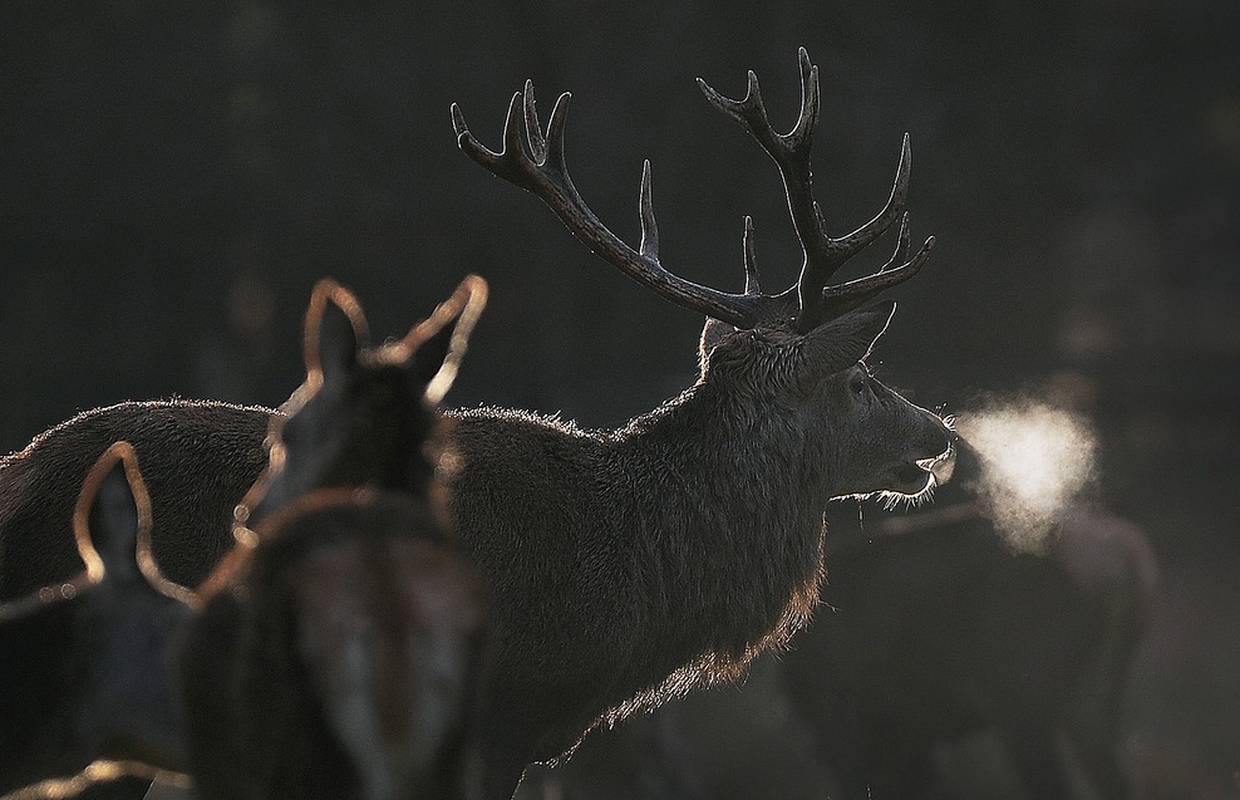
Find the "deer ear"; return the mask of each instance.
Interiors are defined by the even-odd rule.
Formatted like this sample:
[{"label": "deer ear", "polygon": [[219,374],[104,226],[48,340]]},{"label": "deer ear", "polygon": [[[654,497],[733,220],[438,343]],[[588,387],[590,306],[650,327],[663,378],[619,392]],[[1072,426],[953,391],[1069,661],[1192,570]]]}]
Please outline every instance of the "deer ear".
[{"label": "deer ear", "polygon": [[326,383],[336,376],[351,371],[358,362],[361,351],[367,344],[367,324],[359,302],[353,294],[332,279],[323,279],[316,284],[306,316],[305,325],[304,357],[307,374],[320,373]]},{"label": "deer ear", "polygon": [[802,351],[804,358],[804,368],[817,377],[824,377],[850,367],[866,358],[877,340],[885,331],[895,313],[895,301],[887,300],[862,309],[850,312],[816,328],[802,338]]},{"label": "deer ear", "polygon": [[88,577],[95,582],[105,579],[116,581],[143,580],[138,561],[138,542],[143,529],[148,535],[151,517],[149,496],[138,468],[136,454],[130,444],[122,441],[114,444],[102,455],[87,475],[74,513],[74,532],[80,554],[86,565]]},{"label": "deer ear", "polygon": [[487,302],[488,286],[485,280],[473,274],[465,278],[449,299],[440,304],[430,316],[412,329],[402,343],[409,353],[406,364],[411,383],[422,392],[428,403],[438,404],[454,382],[461,361],[467,349],[469,338]]},{"label": "deer ear", "polygon": [[727,334],[735,332],[734,326],[707,316],[699,341],[699,367],[704,371],[711,352]]}]

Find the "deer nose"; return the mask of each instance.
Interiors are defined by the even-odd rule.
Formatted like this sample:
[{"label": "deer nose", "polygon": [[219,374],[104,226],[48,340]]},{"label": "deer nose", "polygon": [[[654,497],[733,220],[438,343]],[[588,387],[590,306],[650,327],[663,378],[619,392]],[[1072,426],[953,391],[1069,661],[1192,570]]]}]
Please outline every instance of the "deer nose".
[{"label": "deer nose", "polygon": [[916,460],[937,458],[946,454],[956,438],[956,434],[937,415],[926,413],[923,426],[915,445],[917,451]]}]

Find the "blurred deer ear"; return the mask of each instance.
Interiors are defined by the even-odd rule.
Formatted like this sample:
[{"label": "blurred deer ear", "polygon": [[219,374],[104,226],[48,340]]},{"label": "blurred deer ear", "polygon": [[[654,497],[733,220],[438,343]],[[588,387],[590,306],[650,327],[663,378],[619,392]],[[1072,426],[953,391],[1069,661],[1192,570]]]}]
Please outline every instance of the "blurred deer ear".
[{"label": "blurred deer ear", "polygon": [[401,343],[409,353],[406,364],[412,384],[423,389],[427,403],[438,404],[454,382],[461,361],[467,349],[469,338],[487,302],[488,286],[485,280],[474,274],[465,278],[450,298],[438,306],[431,316],[414,327]]},{"label": "blurred deer ear", "polygon": [[307,374],[320,373],[325,382],[338,375],[346,373],[356,366],[362,349],[366,346],[368,337],[366,320],[356,297],[349,291],[331,279],[322,279],[315,286],[306,315],[304,331],[304,357]]},{"label": "blurred deer ear", "polygon": [[802,340],[802,352],[804,359],[804,368],[816,377],[824,377],[850,367],[866,358],[877,340],[885,331],[895,313],[895,301],[887,300],[859,310],[853,311],[820,326],[805,335]]},{"label": "blurred deer ear", "polygon": [[149,496],[138,468],[136,454],[130,444],[122,441],[114,444],[99,458],[86,477],[74,512],[74,532],[80,556],[85,563],[88,577],[96,583],[102,580],[129,581],[141,579],[137,553],[140,530],[144,527],[149,535],[151,517]]}]

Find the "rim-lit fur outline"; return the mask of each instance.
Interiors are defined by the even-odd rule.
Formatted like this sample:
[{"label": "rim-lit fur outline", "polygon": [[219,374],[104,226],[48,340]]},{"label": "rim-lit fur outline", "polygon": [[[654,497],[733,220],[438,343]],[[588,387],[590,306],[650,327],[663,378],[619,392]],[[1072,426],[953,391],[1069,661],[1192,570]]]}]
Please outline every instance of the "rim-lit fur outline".
[{"label": "rim-lit fur outline", "polygon": [[99,759],[92,762],[75,775],[62,778],[50,778],[3,795],[0,800],[58,800],[76,797],[93,785],[127,776],[156,780],[183,789],[191,788],[193,784],[191,776],[174,771],[159,769],[137,761]]},{"label": "rim-lit fur outline", "polygon": [[79,555],[85,566],[83,572],[64,582],[46,585],[24,597],[0,603],[0,623],[21,617],[44,605],[69,600],[106,579],[106,568],[91,539],[89,516],[102,483],[118,461],[123,463],[127,481],[134,499],[138,521],[135,548],[135,557],[140,574],[154,590],[165,596],[191,607],[198,607],[199,596],[192,590],[168,579],[159,568],[152,549],[153,516],[150,496],[139,467],[136,452],[130,443],[122,440],[114,443],[103,453],[87,473],[74,508],[72,523],[74,539]]},{"label": "rim-lit fur outline", "polygon": [[103,482],[118,461],[122,463],[129,488],[135,502],[138,524],[136,535],[135,557],[141,575],[160,594],[191,606],[197,605],[197,597],[193,591],[166,578],[159,568],[153,553],[152,542],[153,516],[149,491],[140,470],[136,451],[130,443],[122,440],[114,443],[102,454],[87,474],[75,506],[72,523],[76,545],[80,556],[85,565],[85,579],[90,584],[97,584],[105,580],[106,568],[91,539],[89,516]]},{"label": "rim-lit fur outline", "polygon": [[257,531],[245,528],[249,538],[244,543],[239,539],[237,545],[229,550],[199,587],[198,595],[205,600],[217,594],[231,584],[238,573],[248,562],[258,544],[289,523],[306,514],[330,508],[352,505],[364,507],[373,504],[383,492],[372,487],[329,487],[314,490],[294,499],[271,516],[259,523]]},{"label": "rim-lit fur outline", "polygon": [[[368,326],[360,304],[355,295],[332,278],[323,278],[315,284],[305,318],[303,346],[307,374],[302,384],[298,386],[272,417],[264,441],[268,454],[267,466],[234,508],[233,536],[239,546],[253,549],[260,537],[248,524],[249,514],[265,496],[272,479],[283,470],[286,456],[281,441],[281,431],[285,422],[307,404],[321,388],[324,380],[318,344],[322,318],[329,299],[342,310],[350,321],[361,348],[358,359],[369,364],[397,364],[409,361],[420,346],[458,317],[445,361],[427,386],[423,399],[430,406],[437,405],[452,385],[468,347],[468,340],[487,303],[489,286],[479,275],[471,274],[465,277],[450,297],[438,305],[429,317],[415,325],[403,339],[371,349],[367,347]],[[232,562],[235,556],[230,552],[224,559]]]}]

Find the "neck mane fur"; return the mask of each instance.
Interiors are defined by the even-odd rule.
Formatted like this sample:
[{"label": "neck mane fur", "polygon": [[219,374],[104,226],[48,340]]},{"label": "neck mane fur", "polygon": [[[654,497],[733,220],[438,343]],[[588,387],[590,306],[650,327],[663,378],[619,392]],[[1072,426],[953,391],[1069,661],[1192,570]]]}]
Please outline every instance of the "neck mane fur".
[{"label": "neck mane fur", "polygon": [[673,663],[671,681],[686,690],[695,683],[733,677],[742,673],[749,660],[764,649],[781,646],[806,621],[816,604],[823,571],[823,511],[830,492],[827,445],[804,433],[798,410],[771,397],[756,397],[703,381],[657,409],[635,419],[612,435],[620,466],[627,473],[624,522],[633,543],[639,597],[646,599],[652,652],[643,657]]}]

